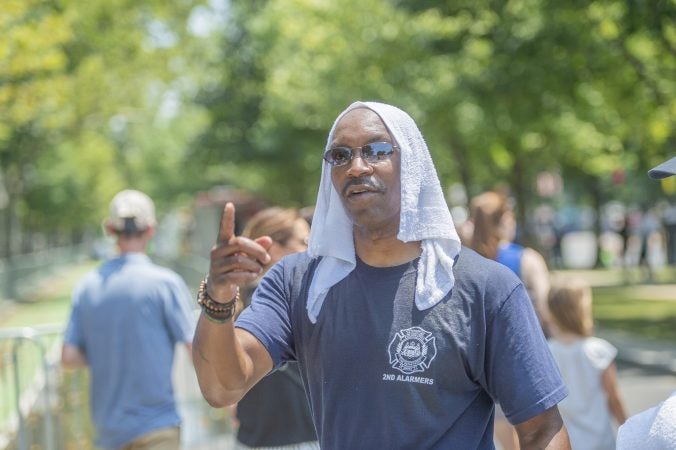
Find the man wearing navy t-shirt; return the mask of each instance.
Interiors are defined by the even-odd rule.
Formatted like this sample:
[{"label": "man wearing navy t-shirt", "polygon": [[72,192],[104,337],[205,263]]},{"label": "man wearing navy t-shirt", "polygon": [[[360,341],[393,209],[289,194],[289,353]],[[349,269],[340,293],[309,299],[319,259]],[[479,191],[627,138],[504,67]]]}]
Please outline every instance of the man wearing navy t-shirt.
[{"label": "man wearing navy t-shirt", "polygon": [[214,407],[236,403],[252,385],[287,361],[297,360],[322,449],[493,449],[494,404],[499,401],[508,419],[515,425],[522,449],[570,449],[568,437],[556,406],[567,394],[523,285],[510,270],[461,246],[424,139],[410,116],[394,106],[370,102],[355,102],[338,116],[328,138],[308,251],[286,257],[269,270],[256,291],[251,305],[233,324],[231,319],[239,287],[253,280],[268,262],[269,237],[250,240],[234,235],[234,206],[226,205],[216,245],[212,248],[210,271],[197,296],[203,311],[195,335],[193,357],[203,395]]}]

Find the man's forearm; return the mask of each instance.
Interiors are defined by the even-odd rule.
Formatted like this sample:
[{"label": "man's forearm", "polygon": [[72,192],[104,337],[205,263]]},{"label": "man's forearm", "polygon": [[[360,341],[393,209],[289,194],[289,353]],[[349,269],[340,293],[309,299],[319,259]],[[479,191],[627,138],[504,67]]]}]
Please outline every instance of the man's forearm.
[{"label": "man's forearm", "polygon": [[77,347],[68,344],[64,344],[62,348],[61,363],[63,367],[67,369],[71,369],[82,368],[87,366],[87,360],[85,355]]},{"label": "man's forearm", "polygon": [[552,438],[549,434],[544,434],[530,442],[520,443],[520,449],[523,450],[542,450],[540,449],[549,450],[571,450],[569,439],[566,428],[563,425],[556,434]]},{"label": "man's forearm", "polygon": [[232,321],[222,324],[212,323],[202,314],[199,319],[194,337],[192,356],[201,390],[206,399],[212,406],[223,407],[237,402],[246,390],[247,380],[250,376],[251,371],[251,364],[247,362],[248,357],[237,341]]},{"label": "man's forearm", "polygon": [[559,409],[555,406],[537,416],[525,422],[515,425],[519,440],[521,450],[570,450],[570,444],[568,435],[558,410]]}]

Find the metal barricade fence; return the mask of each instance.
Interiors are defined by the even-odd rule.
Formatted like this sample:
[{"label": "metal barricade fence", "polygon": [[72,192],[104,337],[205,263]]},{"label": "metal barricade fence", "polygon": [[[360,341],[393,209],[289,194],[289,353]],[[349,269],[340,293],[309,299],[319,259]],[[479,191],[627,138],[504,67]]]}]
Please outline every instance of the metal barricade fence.
[{"label": "metal barricade fence", "polygon": [[[84,369],[62,371],[59,362],[63,326],[59,324],[17,328],[0,328],[0,450],[51,450],[94,449],[94,432],[89,413],[89,393],[88,372]],[[188,352],[180,346],[177,350],[173,377],[179,411],[183,421],[182,432],[182,448],[193,450],[230,449],[232,444],[229,411],[211,408],[203,399],[199,390]]]},{"label": "metal barricade fence", "polygon": [[55,450],[53,437],[56,432],[54,412],[58,400],[54,391],[56,371],[52,369],[55,363],[54,345],[61,331],[61,325],[46,325],[32,328],[10,328],[0,329],[0,392],[2,400],[0,404],[0,448],[24,450],[36,448],[35,443],[42,442],[37,448]]}]

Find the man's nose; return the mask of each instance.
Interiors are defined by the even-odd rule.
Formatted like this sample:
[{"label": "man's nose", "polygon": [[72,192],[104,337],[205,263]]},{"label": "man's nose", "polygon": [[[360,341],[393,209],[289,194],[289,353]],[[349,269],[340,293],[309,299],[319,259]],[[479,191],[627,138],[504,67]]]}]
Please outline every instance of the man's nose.
[{"label": "man's nose", "polygon": [[354,155],[350,162],[348,164],[347,175],[353,177],[359,177],[372,172],[373,168],[362,156],[360,152],[358,155]]}]

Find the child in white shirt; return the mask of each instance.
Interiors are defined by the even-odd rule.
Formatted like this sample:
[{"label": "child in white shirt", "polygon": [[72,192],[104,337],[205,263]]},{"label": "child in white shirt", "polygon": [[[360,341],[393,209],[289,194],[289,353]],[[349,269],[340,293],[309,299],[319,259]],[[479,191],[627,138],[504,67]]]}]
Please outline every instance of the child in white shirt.
[{"label": "child in white shirt", "polygon": [[583,281],[576,279],[561,279],[556,282],[550,291],[548,302],[552,323],[552,336],[549,342],[550,348],[558,364],[565,382],[569,390],[569,396],[558,405],[569,435],[572,448],[579,450],[615,450],[615,433],[611,415],[620,426],[626,419],[625,409],[619,394],[616,368],[614,360],[618,351],[613,345],[602,339],[592,336],[593,324],[591,309],[592,297],[591,287]]}]

